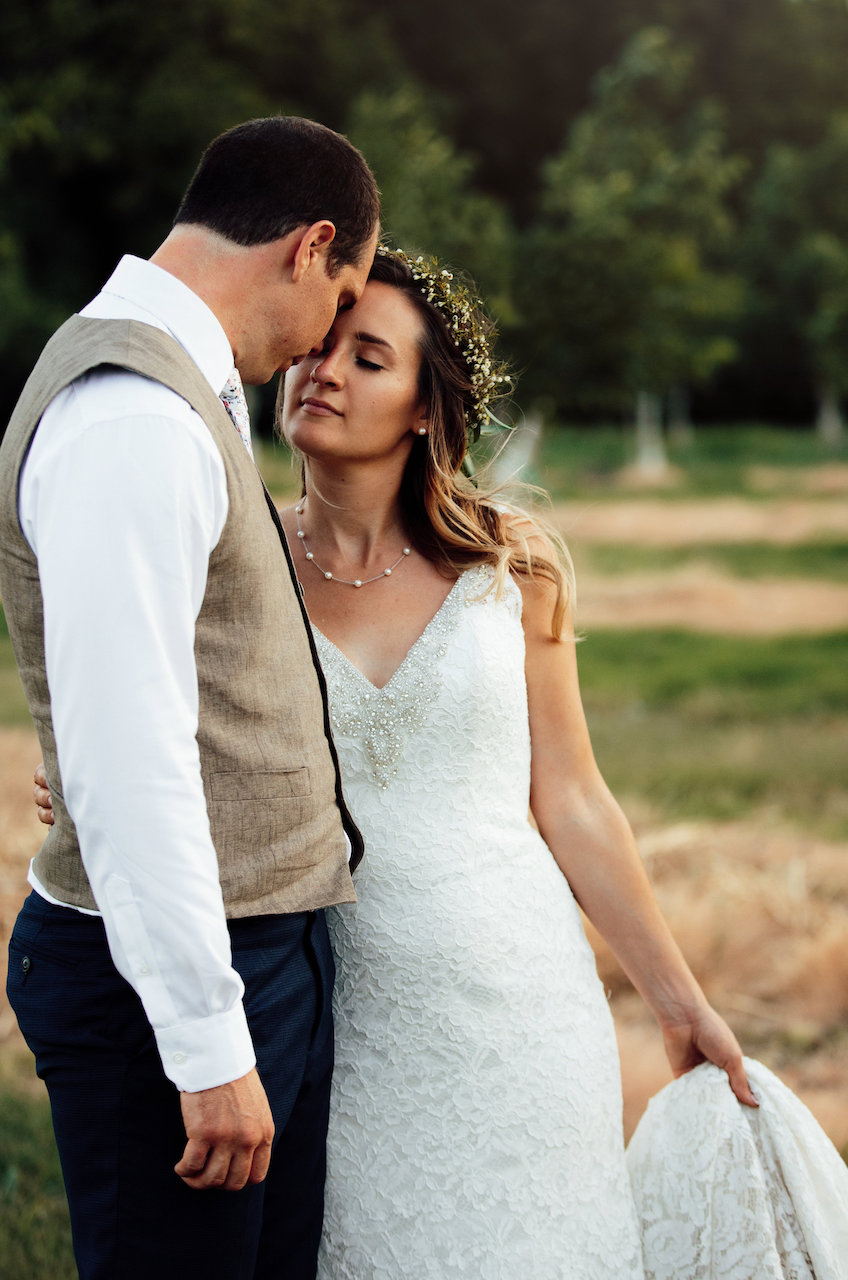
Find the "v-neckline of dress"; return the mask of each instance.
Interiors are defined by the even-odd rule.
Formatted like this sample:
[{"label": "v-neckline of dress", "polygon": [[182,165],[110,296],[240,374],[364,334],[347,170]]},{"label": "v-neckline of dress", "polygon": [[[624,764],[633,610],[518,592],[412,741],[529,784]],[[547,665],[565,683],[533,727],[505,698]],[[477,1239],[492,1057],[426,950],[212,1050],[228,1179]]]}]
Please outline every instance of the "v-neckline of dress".
[{"label": "v-neckline of dress", "polygon": [[409,647],[400,662],[384,685],[376,685],[339,646],[328,637],[312,622],[313,628],[322,638],[343,660],[369,688],[374,693],[379,694],[390,690],[390,688],[400,676],[428,635],[438,622],[457,591],[464,576],[461,572],[439,607],[417,637]]}]

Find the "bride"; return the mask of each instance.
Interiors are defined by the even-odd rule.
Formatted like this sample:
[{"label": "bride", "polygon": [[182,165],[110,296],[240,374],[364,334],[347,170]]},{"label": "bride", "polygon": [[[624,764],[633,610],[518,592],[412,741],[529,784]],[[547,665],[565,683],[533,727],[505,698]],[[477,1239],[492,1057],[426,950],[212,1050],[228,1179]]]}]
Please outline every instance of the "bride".
[{"label": "bride", "polygon": [[597,771],[581,707],[566,576],[550,543],[525,516],[505,510],[459,475],[465,449],[501,384],[475,302],[445,273],[395,251],[382,251],[355,310],[340,314],[324,344],[285,376],[282,433],[304,459],[304,497],[282,515],[326,677],[346,796],[366,841],[367,855],[356,877],[358,906],[330,912],[338,966],[336,994],[337,1056],[329,1140],[326,1218],[319,1273],[322,1280],[621,1280],[642,1275],[641,1248],[623,1151],[619,1070],[611,1018],[578,911],[578,903],[609,943],[660,1023],[675,1076],[708,1059],[724,1069],[739,1101],[754,1106],[737,1041],[699,989],[658,911],[627,822]]}]

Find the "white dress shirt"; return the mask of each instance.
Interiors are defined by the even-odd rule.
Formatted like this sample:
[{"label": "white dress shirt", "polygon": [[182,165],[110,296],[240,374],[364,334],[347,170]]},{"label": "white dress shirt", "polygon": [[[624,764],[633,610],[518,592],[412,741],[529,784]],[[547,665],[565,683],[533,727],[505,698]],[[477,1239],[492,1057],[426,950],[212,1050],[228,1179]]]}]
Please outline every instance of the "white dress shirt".
[{"label": "white dress shirt", "polygon": [[[228,502],[224,464],[206,426],[184,400],[160,384],[123,370],[95,371],[72,384],[51,403],[40,424],[22,474],[18,509],[25,537],[38,559],[44,602],[46,666],[65,802],[77,828],[82,858],[106,927],[113,962],[142,999],[168,1077],[182,1090],[195,1091],[237,1079],[256,1063],[241,1001],[243,985],[233,965],[200,771],[194,629],[205,591],[209,559],[226,521]],[[197,365],[218,395],[234,367],[230,344],[214,313],[179,280],[149,262],[127,257],[82,316],[139,320],[171,333]],[[30,880],[37,892],[50,899],[31,869]]]}]

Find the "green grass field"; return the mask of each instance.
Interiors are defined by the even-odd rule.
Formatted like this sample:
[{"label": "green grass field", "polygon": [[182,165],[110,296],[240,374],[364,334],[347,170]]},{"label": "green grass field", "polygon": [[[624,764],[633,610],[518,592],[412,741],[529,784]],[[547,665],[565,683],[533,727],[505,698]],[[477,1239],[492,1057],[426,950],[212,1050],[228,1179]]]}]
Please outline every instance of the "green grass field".
[{"label": "green grass field", "polygon": [[[768,492],[790,492],[797,483],[797,470],[822,466],[836,462],[848,462],[848,441],[837,452],[828,451],[812,432],[739,425],[697,429],[690,442],[668,442],[669,463],[675,470],[672,477],[657,490],[657,495],[671,498],[736,494],[754,498],[763,497],[764,485],[756,480],[760,469],[769,468]],[[631,428],[601,426],[577,429],[566,427],[546,432],[531,479],[548,489],[557,500],[592,493],[592,497],[621,496],[629,491],[633,482],[619,473],[634,461],[634,442]],[[643,486],[637,485],[634,491],[643,492]]]},{"label": "green grass field", "polygon": [[578,657],[586,703],[593,708],[638,707],[647,715],[652,711],[672,712],[698,726],[708,722],[725,725],[739,721],[764,723],[827,714],[848,715],[848,633],[838,632],[810,636],[750,637],[707,635],[675,630],[637,631],[594,632],[580,644]]},{"label": "green grass field", "polygon": [[848,634],[760,639],[703,635],[676,631],[594,632],[580,646],[578,655],[584,701],[597,758],[611,788],[627,807],[628,799],[648,802],[661,818],[731,819],[762,814],[829,838],[848,839],[848,794],[845,787],[845,762],[848,739]]},{"label": "green grass field", "polygon": [[0,1085],[0,1275],[11,1280],[72,1280],[77,1274],[72,1255],[69,1219],[48,1104],[45,1100],[31,1096],[13,1085]]},{"label": "green grass field", "polygon": [[694,547],[651,547],[632,545],[581,545],[575,553],[576,569],[612,576],[642,573],[656,573],[688,567],[694,564],[705,565],[738,578],[804,578],[848,583],[848,541],[819,539],[814,541],[783,546],[761,543],[740,543],[700,544]]}]

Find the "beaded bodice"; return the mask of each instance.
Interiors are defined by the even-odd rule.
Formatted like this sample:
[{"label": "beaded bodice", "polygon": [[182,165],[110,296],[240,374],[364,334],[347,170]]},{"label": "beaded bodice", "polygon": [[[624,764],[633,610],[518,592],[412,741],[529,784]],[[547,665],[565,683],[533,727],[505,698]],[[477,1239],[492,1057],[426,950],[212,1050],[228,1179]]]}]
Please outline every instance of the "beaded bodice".
[{"label": "beaded bodice", "polygon": [[[445,661],[450,645],[457,645],[457,661],[468,660],[476,648],[476,630],[472,616],[467,630],[460,634],[460,620],[473,608],[491,600],[493,591],[493,572],[485,565],[468,570],[459,578],[441,606],[385,686],[378,688],[330,641],[314,627],[317,649],[327,678],[333,730],[343,759],[343,775],[348,779],[359,776],[363,770],[385,790],[403,773],[405,750],[415,751],[415,738],[441,699],[450,698],[451,674]],[[516,584],[509,580],[502,603],[506,619],[511,619],[513,639],[521,643],[521,596]],[[450,742],[443,743],[445,751],[450,754]],[[418,769],[414,762],[407,761],[406,766]]]}]

